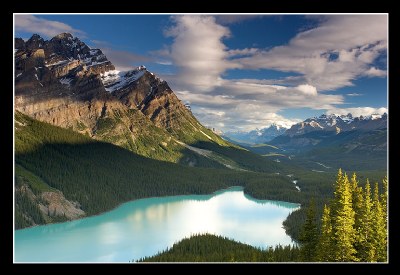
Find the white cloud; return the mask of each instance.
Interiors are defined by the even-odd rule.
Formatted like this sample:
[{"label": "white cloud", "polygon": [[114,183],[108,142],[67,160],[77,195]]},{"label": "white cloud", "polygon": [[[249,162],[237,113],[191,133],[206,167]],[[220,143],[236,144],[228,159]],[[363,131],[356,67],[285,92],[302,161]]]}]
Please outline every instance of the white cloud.
[{"label": "white cloud", "polygon": [[290,108],[306,107],[314,109],[320,109],[321,113],[327,109],[332,109],[337,104],[343,104],[343,96],[317,93],[315,87],[308,85],[300,86],[301,91],[296,87],[288,87],[258,83],[251,83],[249,79],[243,80],[224,80],[220,79],[220,86],[213,91],[205,93],[192,91],[177,91],[177,96],[185,102],[189,102],[192,108],[192,112],[197,116],[202,123],[212,126],[218,123],[224,123],[223,127],[220,126],[222,131],[233,130],[249,130],[268,126],[273,123],[289,126],[300,121],[295,119],[286,119],[276,113],[282,110]]},{"label": "white cloud", "polygon": [[298,90],[302,92],[307,95],[317,96],[315,95],[317,95],[317,91],[316,87],[313,86],[308,84],[304,84],[300,85],[296,87],[297,89]]},{"label": "white cloud", "polygon": [[379,114],[381,115],[385,113],[388,113],[388,109],[384,107],[379,108],[367,107],[355,107],[353,108],[337,108],[331,109],[327,111],[327,114],[346,115],[349,113],[356,117],[362,116],[366,116],[374,114]]},{"label": "white cloud", "polygon": [[175,38],[170,50],[170,56],[174,64],[179,67],[179,77],[173,80],[181,88],[189,88],[201,91],[209,91],[213,89],[222,73],[229,68],[238,67],[226,60],[228,53],[225,46],[221,40],[230,35],[229,29],[216,23],[215,18],[210,16],[193,16],[185,15],[183,16],[174,16],[172,19],[175,25],[164,32],[166,35]]},{"label": "white cloud", "polygon": [[221,80],[221,83],[214,93],[224,94],[228,94],[234,97],[235,100],[242,102],[252,102],[256,101],[263,105],[268,110],[278,111],[283,108],[290,108],[307,107],[315,109],[323,109],[332,108],[333,104],[342,104],[344,99],[342,95],[334,95],[319,93],[317,93],[316,88],[307,84],[300,85],[296,87],[287,87],[279,85],[275,85],[263,84],[256,81],[253,84],[248,78],[246,81],[236,80]]},{"label": "white cloud", "polygon": [[90,42],[96,47],[100,48],[110,61],[113,63],[117,70],[124,71],[131,70],[135,67],[142,65],[146,62],[152,61],[151,57],[140,55],[127,51],[120,50],[116,50],[114,45],[107,41],[97,40],[91,40]]},{"label": "white cloud", "polygon": [[174,64],[170,61],[160,60],[162,61],[156,61],[155,63],[162,65],[169,66]]},{"label": "white cloud", "polygon": [[229,107],[224,111],[217,111],[213,108],[192,106],[192,110],[199,119],[206,125],[215,127],[223,131],[249,131],[254,129],[267,127],[274,123],[288,128],[292,125],[302,121],[299,119],[288,119],[273,112],[267,112],[262,104],[254,103],[248,103],[242,104],[240,103],[236,105],[225,105],[225,107]]},{"label": "white cloud", "polygon": [[[269,49],[246,48],[240,49],[227,49],[222,40],[231,36],[229,27],[219,25],[220,21],[210,16],[172,16],[173,26],[164,33],[173,38],[173,44],[164,48],[155,54],[173,62],[179,68],[176,75],[163,76],[177,93],[180,99],[190,102],[193,112],[202,123],[212,126],[218,125],[224,130],[247,130],[264,127],[273,123],[289,125],[301,121],[288,119],[276,114],[282,110],[292,108],[308,108],[321,111],[332,110],[345,103],[343,94],[329,94],[328,91],[347,86],[352,86],[355,79],[362,76],[382,76],[382,72],[373,67],[373,62],[387,49],[387,17],[383,15],[336,15],[319,17],[315,27],[299,33],[287,44]],[[271,69],[286,72],[293,72],[299,74],[278,79],[224,79],[224,73],[231,68],[240,69]]]},{"label": "white cloud", "polygon": [[383,72],[371,69],[370,65],[387,47],[387,15],[333,15],[320,18],[319,26],[299,33],[286,45],[275,47],[269,50],[258,51],[255,55],[234,60],[249,69],[273,69],[288,72],[295,72],[301,74],[306,82],[320,90],[333,90],[341,87],[353,85],[352,81],[361,75],[378,76],[383,76]]},{"label": "white cloud", "polygon": [[135,54],[127,51],[123,51],[117,50],[110,48],[102,48],[103,53],[107,56],[107,59],[111,61],[113,63],[117,70],[124,71],[131,70],[135,67],[142,65],[145,62],[151,61],[149,60],[151,59],[145,56]]},{"label": "white cloud", "polygon": [[66,24],[61,22],[43,19],[38,17],[34,15],[22,14],[16,14],[14,18],[15,20],[15,30],[23,32],[36,33],[44,36],[50,38],[54,37],[54,36],[64,32],[70,33],[81,38],[85,38],[85,33],[82,31],[74,28]]},{"label": "white cloud", "polygon": [[352,97],[358,96],[362,96],[364,94],[356,93],[349,93],[345,95]]},{"label": "white cloud", "polygon": [[242,49],[236,49],[230,50],[228,51],[228,55],[229,57],[233,57],[244,56],[253,55],[259,51],[259,49],[255,48],[246,48]]},{"label": "white cloud", "polygon": [[386,76],[386,72],[385,70],[381,70],[374,67],[371,67],[371,68],[364,72],[364,75],[371,77],[384,77]]}]

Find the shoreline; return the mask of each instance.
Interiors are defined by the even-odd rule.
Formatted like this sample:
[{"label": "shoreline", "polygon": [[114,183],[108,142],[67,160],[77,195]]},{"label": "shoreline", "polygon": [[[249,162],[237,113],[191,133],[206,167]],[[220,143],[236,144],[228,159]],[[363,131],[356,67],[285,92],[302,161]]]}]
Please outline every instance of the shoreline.
[{"label": "shoreline", "polygon": [[[289,202],[285,201],[266,199],[258,199],[249,194],[245,192],[245,186],[235,185],[225,188],[216,190],[210,194],[190,194],[172,195],[158,196],[144,197],[142,198],[129,200],[121,203],[109,210],[88,216],[84,216],[79,218],[66,221],[41,224],[33,225],[28,227],[17,229],[14,228],[14,233],[18,231],[34,228],[40,226],[44,226],[54,224],[59,224],[71,222],[102,215],[117,209],[125,204],[132,202],[146,199],[150,199],[170,197],[193,196],[211,196],[210,198],[214,196],[230,190],[231,189],[240,188],[243,192],[244,196],[248,196],[251,200],[256,202],[265,201],[273,201],[282,203],[286,203],[297,204],[299,208],[302,207],[300,203]],[[15,227],[15,220],[13,224]],[[294,211],[298,209],[292,210]],[[15,235],[14,238],[15,240]]]}]

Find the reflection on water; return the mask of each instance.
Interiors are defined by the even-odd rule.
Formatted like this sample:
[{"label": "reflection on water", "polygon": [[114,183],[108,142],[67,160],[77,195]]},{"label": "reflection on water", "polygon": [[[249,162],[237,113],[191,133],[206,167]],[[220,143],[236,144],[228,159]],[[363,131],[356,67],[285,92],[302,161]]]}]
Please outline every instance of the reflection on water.
[{"label": "reflection on water", "polygon": [[242,188],[236,187],[220,191],[210,195],[177,196],[161,198],[152,198],[133,201],[125,204],[114,210],[101,215],[65,223],[42,226],[15,231],[15,261],[20,262],[126,262],[146,256],[150,256],[170,246],[181,239],[196,233],[202,233],[206,232],[224,236],[258,247],[265,248],[272,245],[292,243],[282,227],[282,223],[290,212],[298,208],[298,204],[274,201],[255,200],[244,194]]}]

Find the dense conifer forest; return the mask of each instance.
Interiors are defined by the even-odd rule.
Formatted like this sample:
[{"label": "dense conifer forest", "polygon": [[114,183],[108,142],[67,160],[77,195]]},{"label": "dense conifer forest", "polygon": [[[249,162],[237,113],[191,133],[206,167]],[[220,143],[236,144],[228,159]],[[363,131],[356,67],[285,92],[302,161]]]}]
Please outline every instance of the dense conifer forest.
[{"label": "dense conifer forest", "polygon": [[[275,199],[293,202],[298,202],[298,193],[286,176],[279,175],[227,169],[203,168],[193,168],[173,163],[158,161],[140,156],[120,147],[108,143],[96,141],[83,135],[31,119],[17,112],[16,116],[15,151],[16,173],[16,188],[26,185],[35,192],[54,189],[60,190],[68,200],[80,202],[81,208],[88,215],[94,215],[111,209],[126,201],[142,198],[156,196],[195,194],[209,194],[215,191],[232,186],[244,186],[246,192],[257,198],[264,199]],[[24,193],[17,192],[16,209],[16,228],[22,228],[29,225],[27,217],[31,217],[35,224],[41,224],[46,222],[40,218],[40,212]]]},{"label": "dense conifer forest", "polygon": [[138,261],[151,262],[387,262],[387,256],[387,178],[382,179],[382,192],[379,191],[379,183],[375,184],[372,192],[368,179],[364,188],[360,185],[355,173],[350,178],[340,170],[333,185],[334,189],[333,197],[329,204],[324,206],[322,216],[316,214],[315,200],[311,199],[306,209],[306,218],[300,229],[299,246],[278,246],[263,250],[222,237],[207,234],[203,235],[196,235],[174,244],[171,248],[161,252],[154,256],[141,259]]},{"label": "dense conifer forest", "polygon": [[289,245],[272,247],[266,250],[262,250],[221,236],[216,236],[208,234],[200,234],[182,240],[173,245],[171,249],[161,252],[154,256],[137,260],[140,262],[297,262],[300,256],[300,249]]},{"label": "dense conifer forest", "polygon": [[[240,171],[219,167],[192,167],[145,158],[120,147],[108,143],[96,141],[84,135],[37,121],[16,112],[15,151],[15,225],[17,229],[35,225],[68,220],[62,216],[44,217],[38,207],[41,192],[60,190],[68,200],[79,203],[81,208],[88,216],[110,210],[124,202],[145,197],[193,194],[209,194],[215,191],[232,186],[243,186],[246,193],[258,199],[269,199],[300,203],[302,208],[291,213],[283,225],[290,236],[299,242],[301,248],[285,247],[276,247],[266,252],[240,244],[233,245],[230,240],[208,236],[197,236],[184,241],[173,249],[158,256],[153,260],[206,261],[381,261],[385,261],[387,244],[386,227],[387,181],[385,177],[382,185],[375,184],[372,188],[367,178],[375,182],[384,175],[384,171],[360,172],[358,178],[354,175],[350,180],[342,170],[336,177],[333,173],[309,173],[296,166],[285,166],[290,174],[258,172],[258,165],[251,166],[252,161],[250,153],[241,163],[247,165],[250,171]],[[234,251],[229,256],[221,252],[194,259],[190,254],[195,247],[191,243],[193,238],[197,244],[200,240],[205,240],[209,247],[227,245],[227,251]],[[27,188],[36,195],[36,199],[22,191]],[[294,188],[292,180],[296,180],[301,192]],[[178,255],[186,251],[188,256],[181,259]],[[337,256],[333,251],[347,251]],[[239,159],[238,153],[233,153],[232,158]]]}]

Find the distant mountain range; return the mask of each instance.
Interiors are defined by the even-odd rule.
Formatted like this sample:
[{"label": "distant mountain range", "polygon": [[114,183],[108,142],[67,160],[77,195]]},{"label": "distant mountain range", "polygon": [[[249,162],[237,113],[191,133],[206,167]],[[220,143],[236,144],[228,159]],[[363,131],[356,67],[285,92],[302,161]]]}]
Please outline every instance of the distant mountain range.
[{"label": "distant mountain range", "polygon": [[334,115],[336,114],[326,115],[324,114],[319,117],[310,118],[300,123],[294,125],[283,134],[293,137],[292,136],[300,135],[315,131],[319,131],[334,132],[338,135],[341,132],[356,130],[372,130],[381,128],[385,128],[387,123],[387,115],[386,113],[382,115],[375,114],[368,116],[353,117],[350,113],[346,115]]},{"label": "distant mountain range", "polygon": [[382,115],[375,115],[354,117],[350,114],[346,115],[322,115],[319,117],[310,118],[294,125],[283,133],[283,134],[271,140],[271,144],[287,150],[300,150],[318,145],[322,145],[326,140],[339,140],[344,136],[351,132],[362,134],[364,134],[378,130],[387,128],[387,115],[386,113]]},{"label": "distant mountain range", "polygon": [[387,127],[387,114],[379,115],[380,114],[375,114],[367,116],[353,117],[350,113],[346,115],[337,115],[333,114],[329,115],[324,114],[318,117],[309,118],[288,128],[274,124],[268,127],[257,129],[250,131],[230,131],[223,133],[223,137],[228,140],[244,145],[248,145],[261,144],[270,142],[275,145],[280,145],[284,147],[290,147],[287,137],[293,138],[294,146],[305,146],[311,144],[315,145],[317,141],[303,139],[303,135],[314,132],[318,132],[322,135],[335,135],[343,132],[354,131],[367,131],[379,129],[383,129]]},{"label": "distant mountain range", "polygon": [[264,156],[272,158],[277,161],[291,158],[292,162],[296,160],[303,166],[309,161],[316,163],[324,163],[328,165],[319,165],[320,169],[324,170],[324,166],[337,168],[341,167],[345,167],[349,169],[386,169],[387,165],[387,129],[388,117],[386,113],[382,115],[375,114],[367,116],[354,117],[352,114],[342,115],[322,115],[318,117],[309,118],[301,122],[294,125],[290,129],[279,128],[274,125],[270,127],[247,132],[226,132],[224,138],[232,142],[239,144],[249,150]]},{"label": "distant mountain range", "polygon": [[267,127],[246,132],[247,131],[228,131],[223,133],[223,137],[239,144],[249,145],[250,144],[259,144],[263,143],[268,142],[278,136],[282,135],[282,134],[288,129],[284,127],[276,124],[273,124]]}]

